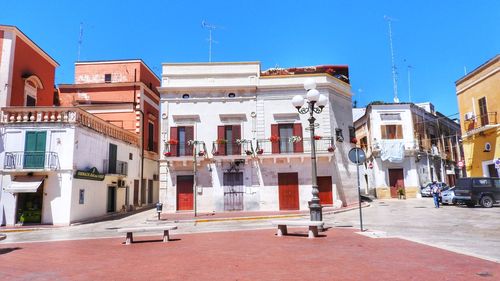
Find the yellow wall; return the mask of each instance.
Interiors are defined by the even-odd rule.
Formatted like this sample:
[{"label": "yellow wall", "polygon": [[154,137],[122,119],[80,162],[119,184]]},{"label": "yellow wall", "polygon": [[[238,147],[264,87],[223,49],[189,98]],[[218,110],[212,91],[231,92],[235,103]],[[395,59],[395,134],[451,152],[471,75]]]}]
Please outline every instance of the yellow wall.
[{"label": "yellow wall", "polygon": [[[457,97],[460,115],[464,152],[467,174],[469,176],[484,176],[482,161],[492,160],[500,158],[500,127],[492,128],[473,134],[467,133],[466,123],[464,117],[467,112],[475,112],[476,117],[480,115],[478,99],[486,96],[487,112],[496,112],[496,120],[490,115],[490,123],[496,121],[496,124],[500,124],[500,55],[498,55],[456,82]],[[484,149],[487,142],[491,143],[491,152],[485,152]]]}]

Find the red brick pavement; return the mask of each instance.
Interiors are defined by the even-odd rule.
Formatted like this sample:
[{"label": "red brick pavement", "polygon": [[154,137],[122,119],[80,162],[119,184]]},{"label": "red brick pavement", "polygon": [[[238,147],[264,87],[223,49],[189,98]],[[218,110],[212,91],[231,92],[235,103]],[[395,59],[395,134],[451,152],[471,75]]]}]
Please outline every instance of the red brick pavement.
[{"label": "red brick pavement", "polygon": [[[0,244],[0,280],[186,280],[500,280],[500,264],[431,247],[399,239],[373,239],[356,234],[350,229],[330,229],[325,236],[315,239],[308,239],[303,236],[276,237],[273,230],[263,230],[228,232],[171,235],[176,240],[163,244],[159,236],[138,237],[138,242],[128,246],[122,244],[123,238],[13,244]],[[482,277],[477,273],[487,274],[489,277]]]}]

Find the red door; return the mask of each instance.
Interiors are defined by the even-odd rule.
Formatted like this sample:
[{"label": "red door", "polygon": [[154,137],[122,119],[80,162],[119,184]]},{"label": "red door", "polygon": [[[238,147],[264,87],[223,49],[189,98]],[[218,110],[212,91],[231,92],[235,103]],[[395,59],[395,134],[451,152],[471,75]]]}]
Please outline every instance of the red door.
[{"label": "red door", "polygon": [[391,197],[394,198],[398,198],[398,194],[397,190],[400,188],[404,188],[404,176],[403,169],[389,169],[389,180]]},{"label": "red door", "polygon": [[193,210],[193,186],[194,182],[193,180],[193,176],[178,176],[177,179],[177,210],[181,211],[186,210]]},{"label": "red door", "polygon": [[323,177],[319,177],[318,176],[317,181],[319,192],[319,196],[321,205],[333,205],[332,186],[332,180],[331,176],[325,176]]},{"label": "red door", "polygon": [[279,202],[279,206],[280,210],[299,210],[299,204],[298,181],[298,173],[278,173]]}]

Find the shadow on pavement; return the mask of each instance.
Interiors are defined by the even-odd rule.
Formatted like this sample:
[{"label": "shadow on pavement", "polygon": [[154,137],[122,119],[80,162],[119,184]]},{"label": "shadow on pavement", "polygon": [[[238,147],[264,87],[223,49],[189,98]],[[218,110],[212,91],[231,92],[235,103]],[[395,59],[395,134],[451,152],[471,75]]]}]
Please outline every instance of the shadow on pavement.
[{"label": "shadow on pavement", "polygon": [[[163,242],[163,240],[161,239],[157,239],[139,240],[134,240],[132,244],[149,243],[168,243],[173,242],[180,241],[183,239],[177,238],[172,238],[167,242]],[[122,245],[125,245],[125,242],[122,242]]]},{"label": "shadow on pavement", "polygon": [[7,254],[16,250],[18,250],[23,249],[19,247],[15,247],[13,248],[0,248],[0,255]]}]

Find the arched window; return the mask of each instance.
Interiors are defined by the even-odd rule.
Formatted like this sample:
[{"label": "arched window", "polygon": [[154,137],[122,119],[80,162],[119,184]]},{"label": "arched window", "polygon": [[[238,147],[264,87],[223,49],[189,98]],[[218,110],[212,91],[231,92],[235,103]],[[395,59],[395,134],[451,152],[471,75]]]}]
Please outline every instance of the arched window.
[{"label": "arched window", "polygon": [[24,105],[27,106],[35,106],[37,101],[37,93],[39,89],[43,89],[43,85],[40,79],[35,75],[31,75],[25,79],[24,96]]}]

